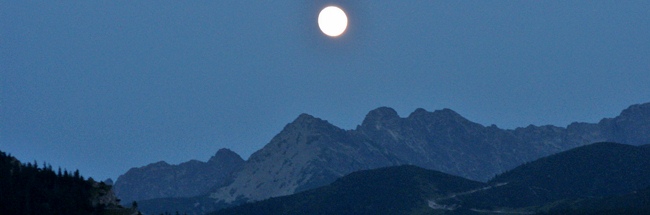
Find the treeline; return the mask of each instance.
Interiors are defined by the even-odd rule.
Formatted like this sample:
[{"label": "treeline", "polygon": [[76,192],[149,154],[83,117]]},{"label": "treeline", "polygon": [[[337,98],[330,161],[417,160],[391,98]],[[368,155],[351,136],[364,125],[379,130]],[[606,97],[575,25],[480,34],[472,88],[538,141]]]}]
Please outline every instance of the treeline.
[{"label": "treeline", "polygon": [[51,165],[45,164],[39,166],[36,162],[23,164],[13,157],[5,153],[0,151],[0,214],[67,214],[71,215],[78,214],[101,214],[103,207],[93,207],[92,202],[92,196],[98,192],[97,188],[93,188],[93,184],[92,180],[86,180],[80,175],[78,170],[73,172],[59,169],[55,172]]}]

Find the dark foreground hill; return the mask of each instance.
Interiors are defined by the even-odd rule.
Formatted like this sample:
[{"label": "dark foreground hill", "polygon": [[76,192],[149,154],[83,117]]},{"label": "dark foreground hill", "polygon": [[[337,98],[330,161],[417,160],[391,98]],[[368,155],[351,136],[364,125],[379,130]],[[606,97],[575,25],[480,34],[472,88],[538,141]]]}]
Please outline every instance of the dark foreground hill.
[{"label": "dark foreground hill", "polygon": [[220,211],[211,215],[218,215],[235,214],[239,215],[254,214],[427,214],[433,211],[429,204],[429,199],[444,197],[454,193],[475,189],[485,186],[483,182],[478,182],[451,175],[414,166],[398,166],[355,172],[339,179],[329,185],[289,196],[273,198]]},{"label": "dark foreground hill", "polygon": [[546,212],[541,213],[539,214],[552,215],[585,214],[596,215],[627,214],[650,214],[650,187],[642,190],[629,193],[624,195],[620,195],[596,198],[557,202],[549,206]]},{"label": "dark foreground hill", "polygon": [[645,147],[634,146],[614,143],[597,143],[581,147],[536,160],[497,176],[488,182],[493,188],[437,202],[441,204],[463,205],[463,207],[491,211],[521,208],[538,208],[551,207],[550,203],[583,199],[594,199],[628,194],[650,188],[650,151]]},{"label": "dark foreground hill", "polygon": [[403,166],[356,172],[346,176],[327,186],[288,196],[269,199],[254,203],[250,203],[216,212],[212,215],[241,214],[505,214],[528,214],[535,213],[574,214],[580,212],[598,213],[615,212],[639,212],[649,209],[645,205],[650,199],[650,167],[650,152],[647,148],[613,143],[597,143],[553,155],[525,164],[498,176],[486,183],[478,182],[412,166]]},{"label": "dark foreground hill", "polygon": [[50,165],[44,165],[39,167],[37,163],[32,163],[23,164],[13,157],[0,151],[0,214],[31,214],[45,215],[54,214],[79,215],[98,214],[125,215],[138,214],[137,210],[121,207],[110,187],[102,182],[98,183],[91,179],[85,180],[78,171],[72,172],[58,170],[58,172],[53,171]]}]

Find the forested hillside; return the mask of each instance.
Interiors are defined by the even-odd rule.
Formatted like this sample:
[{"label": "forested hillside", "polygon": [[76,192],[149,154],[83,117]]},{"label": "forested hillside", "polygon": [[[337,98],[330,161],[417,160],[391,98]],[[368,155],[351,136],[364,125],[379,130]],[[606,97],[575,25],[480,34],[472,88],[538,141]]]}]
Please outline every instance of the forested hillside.
[{"label": "forested hillside", "polygon": [[59,169],[54,171],[51,165],[45,164],[39,166],[37,162],[23,164],[12,156],[0,151],[0,214],[32,214],[36,215],[59,214],[73,215],[102,214],[128,214],[139,213],[135,210],[123,208],[118,205],[118,201],[111,191],[111,187],[102,182],[98,183],[91,179],[86,179],[77,171],[71,172]]}]

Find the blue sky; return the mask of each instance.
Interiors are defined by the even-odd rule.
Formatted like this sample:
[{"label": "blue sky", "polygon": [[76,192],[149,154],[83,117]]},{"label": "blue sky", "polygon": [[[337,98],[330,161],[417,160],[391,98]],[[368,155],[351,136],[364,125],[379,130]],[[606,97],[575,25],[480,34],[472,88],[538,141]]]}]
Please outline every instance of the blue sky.
[{"label": "blue sky", "polygon": [[[361,122],[368,111],[381,106],[394,107],[402,117],[419,107],[430,110],[449,108],[480,124],[511,128],[532,124],[565,126],[573,121],[596,122],[604,117],[612,117],[631,104],[650,102],[650,3],[646,1],[298,1],[0,1],[0,148],[24,161],[45,161],[98,179],[115,178],[129,169],[162,160],[176,164],[191,159],[206,160],[221,148],[230,148],[245,158],[262,147],[288,123],[302,113],[308,113],[346,129],[352,129]],[[338,5],[346,11],[350,21],[348,29],[341,38],[329,38],[319,31],[316,20],[319,10],[328,5]]]}]

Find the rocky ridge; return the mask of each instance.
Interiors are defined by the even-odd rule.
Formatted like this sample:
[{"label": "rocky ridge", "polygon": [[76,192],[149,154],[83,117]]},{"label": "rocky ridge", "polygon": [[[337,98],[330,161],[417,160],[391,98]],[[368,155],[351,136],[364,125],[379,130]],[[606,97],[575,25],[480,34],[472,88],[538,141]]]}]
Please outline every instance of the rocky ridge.
[{"label": "rocky ridge", "polygon": [[123,175],[118,178],[114,186],[115,193],[121,198],[123,203],[129,203],[136,200],[141,200],[170,197],[190,197],[208,193],[212,188],[228,183],[233,172],[239,170],[244,163],[244,161],[240,156],[228,149],[220,149],[217,153],[206,162],[194,160],[176,165],[171,165],[162,161],[138,168],[133,168]]},{"label": "rocky ridge", "polygon": [[272,197],[286,195],[328,184],[340,177],[355,171],[390,166],[409,164],[464,177],[472,180],[485,181],[498,174],[524,163],[552,154],[595,142],[612,141],[635,145],[650,143],[650,103],[631,106],[623,111],[621,115],[614,118],[606,118],[597,123],[573,123],[565,128],[550,125],[542,126],[531,126],[511,130],[501,129],[496,126],[485,126],[469,121],[449,108],[430,112],[419,108],[405,118],[400,117],[392,108],[382,107],[369,112],[361,125],[353,130],[346,131],[338,128],[325,121],[303,113],[293,122],[288,125],[262,149],[252,155],[241,171],[234,175],[233,183],[219,189],[210,196],[217,201],[230,202],[240,199],[260,200]]}]

